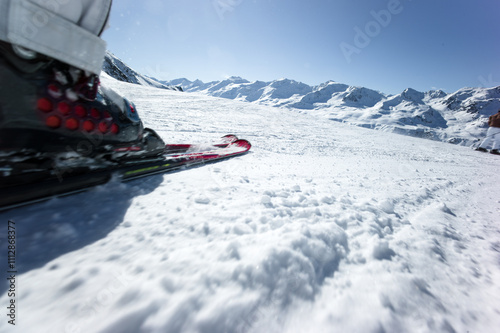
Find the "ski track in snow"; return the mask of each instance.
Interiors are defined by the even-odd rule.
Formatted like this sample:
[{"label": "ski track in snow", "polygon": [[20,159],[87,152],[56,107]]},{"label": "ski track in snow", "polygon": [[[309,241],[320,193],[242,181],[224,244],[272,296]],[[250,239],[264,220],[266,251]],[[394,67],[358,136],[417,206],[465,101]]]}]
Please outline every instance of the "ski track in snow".
[{"label": "ski track in snow", "polygon": [[[115,181],[80,194],[1,213],[0,221],[17,221],[18,264],[18,317],[15,329],[4,318],[0,323],[0,331],[45,332],[441,332],[491,332],[500,326],[500,194],[498,169],[500,158],[458,146],[353,127],[309,114],[194,94],[140,87],[104,78],[104,82],[134,101],[146,125],[155,129],[168,142],[203,143],[232,132],[254,144],[249,154],[222,162],[123,184]],[[0,304],[9,303],[4,283]],[[0,262],[6,263],[6,251],[0,251]],[[7,248],[3,232],[0,247]]]}]

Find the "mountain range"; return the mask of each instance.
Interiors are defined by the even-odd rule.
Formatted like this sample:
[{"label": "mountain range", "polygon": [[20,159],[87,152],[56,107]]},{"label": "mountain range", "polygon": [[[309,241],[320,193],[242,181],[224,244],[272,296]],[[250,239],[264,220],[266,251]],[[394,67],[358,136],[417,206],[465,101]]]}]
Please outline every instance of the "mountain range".
[{"label": "mountain range", "polygon": [[285,108],[301,112],[313,113],[326,119],[374,129],[464,145],[471,145],[478,142],[484,136],[487,129],[487,118],[500,109],[500,87],[486,88],[464,88],[452,93],[447,93],[441,90],[433,90],[422,93],[409,87],[399,94],[391,95],[364,87],[359,87],[331,81],[315,86],[284,78],[269,82],[259,81],[251,82],[243,78],[234,76],[224,80],[205,83],[199,80],[191,81],[184,78],[167,81],[162,81],[142,75],[132,69],[108,51],[103,70],[111,76],[121,81],[166,89],[176,90],[191,93],[195,92],[216,97]]}]

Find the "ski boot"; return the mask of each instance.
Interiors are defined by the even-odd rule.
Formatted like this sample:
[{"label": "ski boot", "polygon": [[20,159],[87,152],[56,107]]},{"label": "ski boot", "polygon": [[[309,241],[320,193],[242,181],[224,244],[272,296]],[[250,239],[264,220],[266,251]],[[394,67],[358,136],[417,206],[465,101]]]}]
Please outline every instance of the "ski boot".
[{"label": "ski boot", "polygon": [[41,161],[52,160],[64,156],[79,159],[118,162],[125,160],[156,156],[162,153],[165,146],[163,141],[153,130],[145,129],[133,104],[113,91],[99,85],[98,75],[90,75],[86,72],[56,60],[8,43],[0,42],[0,160],[26,158],[37,159]]}]

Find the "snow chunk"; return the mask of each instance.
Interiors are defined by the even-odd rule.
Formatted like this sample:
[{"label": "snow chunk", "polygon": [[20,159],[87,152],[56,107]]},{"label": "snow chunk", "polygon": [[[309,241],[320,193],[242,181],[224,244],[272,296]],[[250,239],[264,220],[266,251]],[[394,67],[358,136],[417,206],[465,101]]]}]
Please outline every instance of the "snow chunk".
[{"label": "snow chunk", "polygon": [[331,196],[326,196],[322,198],[321,201],[322,202],[326,204],[331,205],[335,203],[335,197]]},{"label": "snow chunk", "polygon": [[383,201],[379,204],[379,208],[384,212],[388,214],[394,214],[394,202],[388,199]]},{"label": "snow chunk", "polygon": [[391,260],[394,255],[395,257],[396,253],[389,246],[388,242],[379,242],[374,248],[373,253],[373,257],[378,260]]},{"label": "snow chunk", "polygon": [[203,204],[206,205],[210,204],[211,200],[208,197],[204,196],[199,196],[194,199],[195,203],[199,204]]},{"label": "snow chunk", "polygon": [[267,195],[263,195],[261,199],[261,204],[268,208],[272,208],[274,207],[272,201],[271,197]]}]

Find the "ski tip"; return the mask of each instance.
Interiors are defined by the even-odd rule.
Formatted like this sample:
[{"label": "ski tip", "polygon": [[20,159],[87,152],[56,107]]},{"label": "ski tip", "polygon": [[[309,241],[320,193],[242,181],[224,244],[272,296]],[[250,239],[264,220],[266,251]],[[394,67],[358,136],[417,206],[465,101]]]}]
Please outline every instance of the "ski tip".
[{"label": "ski tip", "polygon": [[248,141],[244,139],[239,139],[235,141],[230,145],[240,147],[245,149],[245,151],[247,151],[251,149],[251,143]]},{"label": "ski tip", "polygon": [[235,141],[239,139],[238,138],[236,135],[232,134],[228,134],[221,137],[221,139],[225,142],[230,143]]}]

